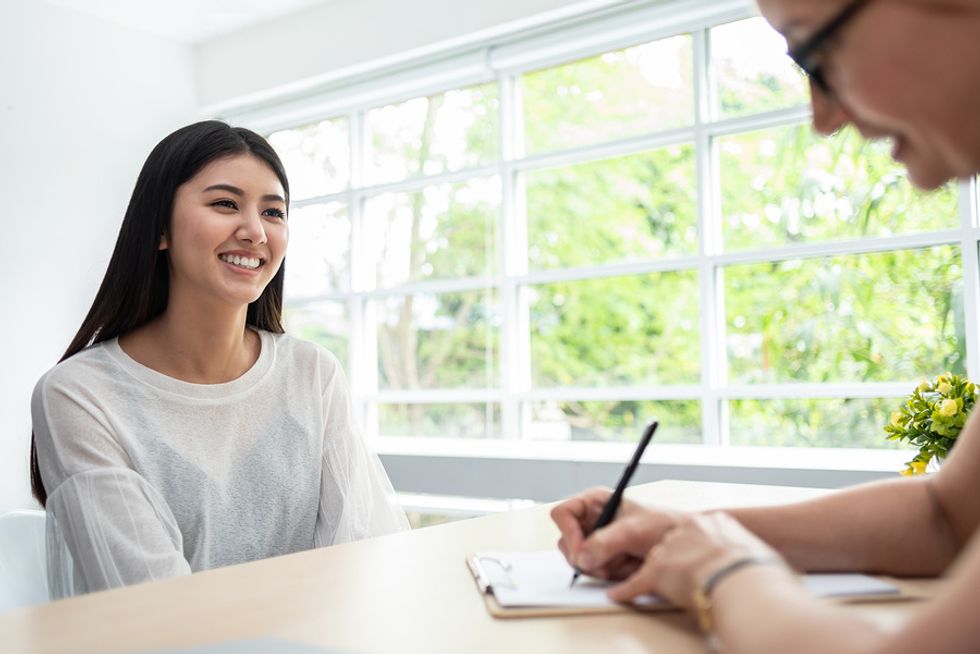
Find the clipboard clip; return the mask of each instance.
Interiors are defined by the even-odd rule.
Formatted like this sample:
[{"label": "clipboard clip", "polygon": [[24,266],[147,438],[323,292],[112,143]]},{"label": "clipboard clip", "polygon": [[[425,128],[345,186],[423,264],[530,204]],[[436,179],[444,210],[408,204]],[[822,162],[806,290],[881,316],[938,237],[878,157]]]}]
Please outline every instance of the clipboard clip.
[{"label": "clipboard clip", "polygon": [[[472,574],[480,591],[485,594],[493,594],[494,587],[518,590],[512,576],[513,566],[509,563],[492,556],[482,555],[473,555],[467,560]],[[493,576],[489,573],[489,569],[495,572]]]}]

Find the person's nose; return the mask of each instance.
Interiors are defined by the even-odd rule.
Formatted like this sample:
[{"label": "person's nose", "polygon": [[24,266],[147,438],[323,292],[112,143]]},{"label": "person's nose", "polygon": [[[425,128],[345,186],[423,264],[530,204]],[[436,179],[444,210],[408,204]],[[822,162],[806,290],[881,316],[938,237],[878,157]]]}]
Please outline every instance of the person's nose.
[{"label": "person's nose", "polygon": [[845,106],[834,96],[827,93],[811,80],[810,85],[810,90],[813,128],[819,133],[826,136],[834,133],[849,123],[853,122],[853,118]]},{"label": "person's nose", "polygon": [[236,237],[240,240],[256,245],[265,243],[267,239],[262,218],[257,208],[248,208],[241,213],[242,219],[236,232]]}]

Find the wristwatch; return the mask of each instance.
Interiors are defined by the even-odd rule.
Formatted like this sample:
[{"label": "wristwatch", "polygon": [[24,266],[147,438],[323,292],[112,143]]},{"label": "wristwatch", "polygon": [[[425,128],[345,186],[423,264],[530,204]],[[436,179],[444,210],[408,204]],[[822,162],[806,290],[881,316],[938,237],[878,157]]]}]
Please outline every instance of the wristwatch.
[{"label": "wristwatch", "polygon": [[712,602],[711,593],[722,580],[738,570],[749,566],[775,564],[781,563],[781,558],[770,556],[747,556],[734,560],[711,574],[700,587],[696,588],[692,595],[692,600],[700,627],[705,633],[711,633],[713,625],[711,617]]}]

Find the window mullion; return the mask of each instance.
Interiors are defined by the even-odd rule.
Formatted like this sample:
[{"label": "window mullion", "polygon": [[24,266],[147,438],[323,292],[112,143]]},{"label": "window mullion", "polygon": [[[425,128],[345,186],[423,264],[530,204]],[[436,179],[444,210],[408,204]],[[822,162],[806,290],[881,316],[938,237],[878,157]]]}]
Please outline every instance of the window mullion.
[{"label": "window mullion", "polygon": [[723,344],[723,298],[720,290],[721,274],[711,257],[721,252],[720,222],[717,218],[717,177],[712,154],[712,139],[705,126],[712,118],[712,104],[710,70],[710,56],[707,29],[693,32],[693,48],[695,115],[695,142],[698,230],[699,238],[698,265],[701,348],[701,382],[702,388],[701,417],[703,442],[708,445],[727,444],[728,438],[724,417],[726,408],[719,397],[719,391],[725,380]]}]

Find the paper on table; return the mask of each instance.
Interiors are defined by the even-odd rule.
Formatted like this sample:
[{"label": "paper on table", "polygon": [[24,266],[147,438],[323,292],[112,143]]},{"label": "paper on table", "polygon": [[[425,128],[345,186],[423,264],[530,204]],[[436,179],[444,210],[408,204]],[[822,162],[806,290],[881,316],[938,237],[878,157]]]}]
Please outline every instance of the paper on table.
[{"label": "paper on table", "polygon": [[[483,552],[476,555],[480,570],[501,607],[534,607],[601,608],[618,606],[605,595],[612,583],[583,575],[571,589],[569,585],[573,571],[558,550],[524,552]],[[862,574],[818,574],[805,576],[802,583],[810,593],[822,597],[843,597],[896,595],[900,592],[898,588],[886,582]],[[645,608],[669,608],[670,603],[660,597],[651,595],[642,598],[635,603]]]}]

